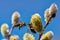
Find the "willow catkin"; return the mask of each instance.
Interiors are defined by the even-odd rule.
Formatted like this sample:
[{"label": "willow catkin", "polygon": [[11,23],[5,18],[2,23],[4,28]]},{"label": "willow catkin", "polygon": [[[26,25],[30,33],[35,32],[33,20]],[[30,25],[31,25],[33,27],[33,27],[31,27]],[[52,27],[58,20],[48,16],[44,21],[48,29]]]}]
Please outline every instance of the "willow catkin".
[{"label": "willow catkin", "polygon": [[23,37],[23,40],[35,40],[35,38],[32,34],[26,33],[25,33]]},{"label": "willow catkin", "polygon": [[53,15],[56,15],[58,9],[56,4],[54,3],[50,6],[49,10],[49,14],[54,17],[56,17]]},{"label": "willow catkin", "polygon": [[20,16],[19,12],[15,11],[12,16],[12,23],[13,25],[17,25],[19,21],[20,17]]},{"label": "willow catkin", "polygon": [[54,35],[52,31],[50,31],[45,34],[43,34],[40,40],[52,40],[53,36]]},{"label": "willow catkin", "polygon": [[48,22],[49,18],[50,17],[51,17],[50,22],[51,20],[51,19],[55,17],[58,9],[56,4],[53,3],[50,7],[51,8],[46,9],[44,15],[45,21]]},{"label": "willow catkin", "polygon": [[9,33],[8,24],[4,23],[5,24],[2,24],[1,28],[1,32],[3,36],[8,37],[9,35]]},{"label": "willow catkin", "polygon": [[32,23],[32,27],[38,32],[42,33],[43,31],[43,27],[41,19],[41,16],[37,13],[33,15],[32,15],[30,23],[31,22]]},{"label": "willow catkin", "polygon": [[19,36],[18,35],[14,35],[10,37],[10,40],[19,40]]},{"label": "willow catkin", "polygon": [[44,15],[44,16],[46,23],[49,19],[49,15],[50,17],[49,13],[49,9],[46,9]]}]

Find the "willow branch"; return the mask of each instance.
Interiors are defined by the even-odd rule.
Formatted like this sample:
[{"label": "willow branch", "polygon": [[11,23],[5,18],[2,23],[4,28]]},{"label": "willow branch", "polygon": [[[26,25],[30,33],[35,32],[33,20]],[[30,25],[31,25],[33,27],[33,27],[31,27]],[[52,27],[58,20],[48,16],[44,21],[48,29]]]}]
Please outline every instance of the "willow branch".
[{"label": "willow branch", "polygon": [[[43,32],[45,30],[51,20],[52,16],[50,16],[48,21],[46,23],[44,27],[44,28]],[[42,35],[43,34],[39,34],[39,36],[38,40],[40,40],[40,39]]]},{"label": "willow branch", "polygon": [[13,29],[14,29],[14,25],[12,25],[11,29],[10,29],[9,33],[10,35]]}]

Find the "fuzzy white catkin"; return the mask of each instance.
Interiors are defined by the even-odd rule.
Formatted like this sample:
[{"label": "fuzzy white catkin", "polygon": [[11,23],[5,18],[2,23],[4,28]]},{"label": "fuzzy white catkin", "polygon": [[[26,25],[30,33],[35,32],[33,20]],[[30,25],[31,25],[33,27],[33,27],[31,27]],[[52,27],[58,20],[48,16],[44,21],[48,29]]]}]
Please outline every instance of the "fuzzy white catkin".
[{"label": "fuzzy white catkin", "polygon": [[44,16],[46,23],[48,21],[50,16],[53,16],[53,18],[55,14],[56,15],[58,9],[56,4],[53,3],[50,7],[51,8],[46,9],[45,12]]},{"label": "fuzzy white catkin", "polygon": [[52,31],[50,31],[45,34],[43,34],[40,40],[52,40],[53,36],[54,35]]},{"label": "fuzzy white catkin", "polygon": [[50,6],[49,10],[49,14],[56,14],[58,9],[56,4],[54,3]]},{"label": "fuzzy white catkin", "polygon": [[41,18],[41,17],[38,13],[34,13],[36,14],[32,15],[30,23],[31,21],[32,25],[32,26],[37,32],[42,33],[43,29]]},{"label": "fuzzy white catkin", "polygon": [[23,40],[35,40],[35,38],[32,34],[26,33],[25,33],[23,37]]},{"label": "fuzzy white catkin", "polygon": [[15,11],[12,16],[12,24],[14,25],[18,24],[20,17],[20,15],[18,11]]},{"label": "fuzzy white catkin", "polygon": [[5,24],[2,24],[1,28],[1,32],[3,36],[8,37],[9,35],[9,33],[8,24],[4,23]]},{"label": "fuzzy white catkin", "polygon": [[46,23],[49,19],[49,9],[46,9],[44,15],[44,16]]},{"label": "fuzzy white catkin", "polygon": [[19,40],[19,36],[18,35],[14,35],[10,37],[10,40]]}]

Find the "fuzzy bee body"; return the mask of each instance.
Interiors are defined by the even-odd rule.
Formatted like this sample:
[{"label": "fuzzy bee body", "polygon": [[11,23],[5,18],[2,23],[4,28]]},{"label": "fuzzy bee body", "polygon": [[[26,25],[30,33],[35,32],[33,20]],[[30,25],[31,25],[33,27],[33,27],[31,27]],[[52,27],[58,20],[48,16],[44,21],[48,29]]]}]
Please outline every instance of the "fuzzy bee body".
[{"label": "fuzzy bee body", "polygon": [[31,30],[31,32],[35,33],[37,32],[33,29],[31,24],[28,24],[29,30]]},{"label": "fuzzy bee body", "polygon": [[21,22],[22,23],[20,23],[16,25],[13,26],[20,28],[19,29],[24,26],[26,26],[26,24]]}]

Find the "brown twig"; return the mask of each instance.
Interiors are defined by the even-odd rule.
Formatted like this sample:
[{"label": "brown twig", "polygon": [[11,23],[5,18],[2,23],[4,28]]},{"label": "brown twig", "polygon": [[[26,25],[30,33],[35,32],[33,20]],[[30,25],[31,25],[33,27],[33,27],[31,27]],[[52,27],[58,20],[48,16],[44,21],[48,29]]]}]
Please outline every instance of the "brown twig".
[{"label": "brown twig", "polygon": [[46,23],[44,27],[44,31],[51,20],[52,17],[50,16],[48,21]]},{"label": "brown twig", "polygon": [[9,33],[10,35],[13,29],[14,29],[14,25],[12,25],[11,29],[10,29]]},{"label": "brown twig", "polygon": [[40,40],[40,39],[42,35],[43,34],[39,34],[39,36],[38,40]]}]

